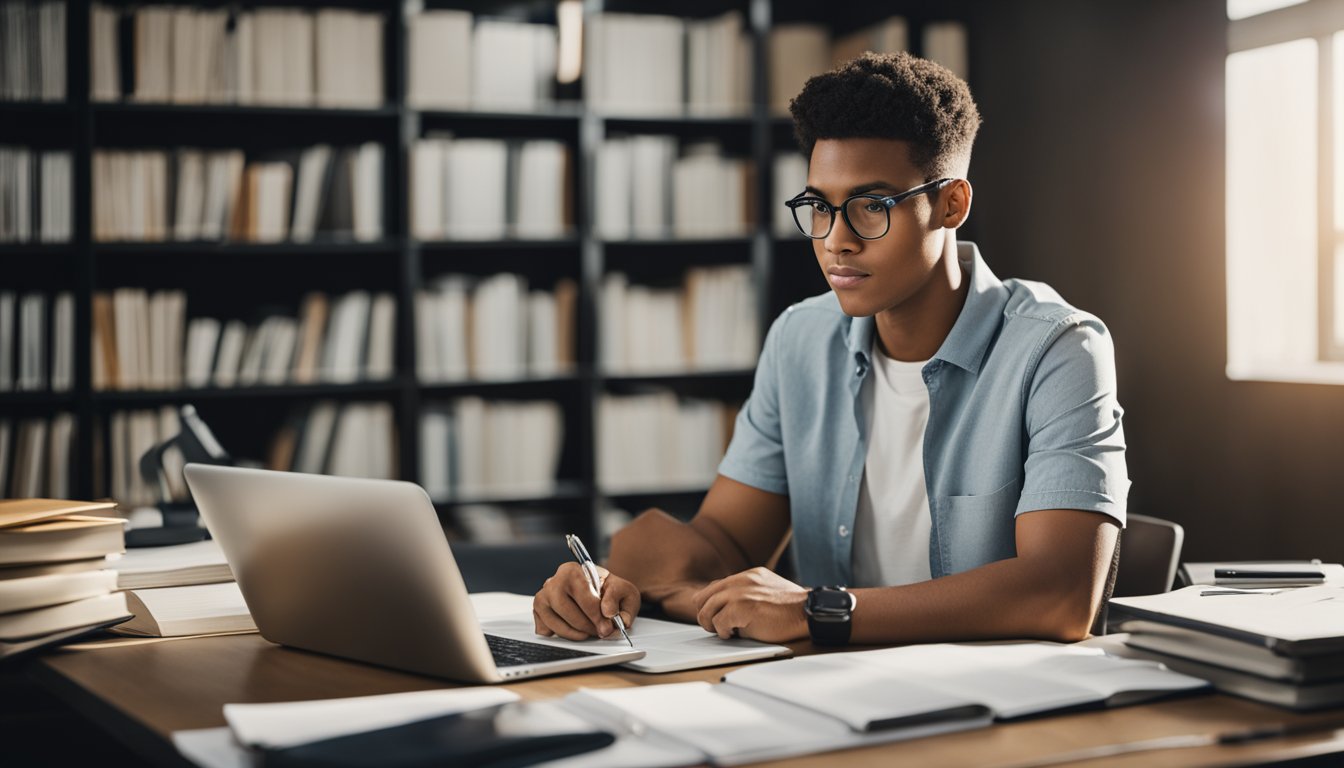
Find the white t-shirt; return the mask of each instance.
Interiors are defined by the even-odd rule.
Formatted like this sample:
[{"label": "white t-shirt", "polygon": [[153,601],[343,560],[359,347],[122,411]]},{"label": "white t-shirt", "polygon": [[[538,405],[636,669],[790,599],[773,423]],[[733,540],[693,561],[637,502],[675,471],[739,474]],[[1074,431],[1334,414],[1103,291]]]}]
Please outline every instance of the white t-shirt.
[{"label": "white t-shirt", "polygon": [[902,362],[889,358],[879,350],[875,341],[871,354],[875,374],[863,398],[869,426],[869,441],[853,534],[852,562],[855,587],[894,586],[930,579],[929,555],[931,520],[924,470],[923,445],[929,410],[929,394],[921,373],[925,362]]}]

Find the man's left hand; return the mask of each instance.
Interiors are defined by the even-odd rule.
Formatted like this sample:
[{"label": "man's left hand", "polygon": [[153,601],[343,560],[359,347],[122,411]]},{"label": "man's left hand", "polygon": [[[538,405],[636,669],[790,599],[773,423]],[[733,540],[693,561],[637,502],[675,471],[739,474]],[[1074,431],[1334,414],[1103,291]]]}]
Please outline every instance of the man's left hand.
[{"label": "man's left hand", "polygon": [[768,642],[789,642],[809,637],[804,606],[808,593],[806,589],[763,567],[756,567],[713,582],[694,594],[692,598],[697,608],[697,624],[722,638],[743,637]]}]

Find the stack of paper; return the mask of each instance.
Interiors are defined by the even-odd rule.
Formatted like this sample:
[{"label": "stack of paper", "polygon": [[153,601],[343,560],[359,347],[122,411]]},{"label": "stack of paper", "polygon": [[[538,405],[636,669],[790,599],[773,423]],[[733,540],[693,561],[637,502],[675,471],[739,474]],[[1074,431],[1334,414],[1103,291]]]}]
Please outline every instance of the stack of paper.
[{"label": "stack of paper", "polygon": [[1344,587],[1337,584],[1313,587],[1266,589],[1241,589],[1197,584],[1170,593],[1113,599],[1108,608],[1108,631],[1128,633],[1124,642],[1139,655],[1163,662],[1173,668],[1208,680],[1222,691],[1299,710],[1344,704]]}]

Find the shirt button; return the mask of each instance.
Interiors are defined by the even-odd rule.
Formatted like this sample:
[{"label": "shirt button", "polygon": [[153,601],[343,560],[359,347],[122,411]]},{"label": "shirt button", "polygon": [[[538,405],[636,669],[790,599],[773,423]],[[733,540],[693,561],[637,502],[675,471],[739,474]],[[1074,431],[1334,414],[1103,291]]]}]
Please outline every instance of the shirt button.
[{"label": "shirt button", "polygon": [[838,533],[840,537],[847,537],[849,533],[849,529],[843,524],[838,527]]}]

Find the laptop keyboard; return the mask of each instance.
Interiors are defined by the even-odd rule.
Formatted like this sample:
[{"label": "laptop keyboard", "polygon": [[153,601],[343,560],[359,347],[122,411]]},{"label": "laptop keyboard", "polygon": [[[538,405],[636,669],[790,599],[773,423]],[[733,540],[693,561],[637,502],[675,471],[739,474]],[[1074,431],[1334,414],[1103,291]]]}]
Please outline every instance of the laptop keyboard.
[{"label": "laptop keyboard", "polygon": [[500,667],[527,665],[600,655],[594,653],[523,641],[487,634],[485,636],[496,665]]}]

